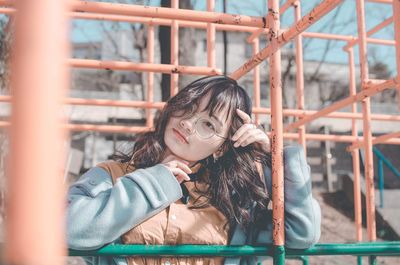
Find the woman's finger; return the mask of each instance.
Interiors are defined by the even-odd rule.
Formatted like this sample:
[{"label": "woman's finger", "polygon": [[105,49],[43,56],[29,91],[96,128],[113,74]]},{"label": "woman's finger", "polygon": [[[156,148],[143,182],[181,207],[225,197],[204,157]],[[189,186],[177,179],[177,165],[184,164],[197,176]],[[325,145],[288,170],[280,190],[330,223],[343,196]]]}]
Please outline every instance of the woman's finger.
[{"label": "woman's finger", "polygon": [[251,118],[248,114],[241,110],[240,109],[236,109],[236,111],[239,116],[245,124],[253,122],[251,120]]},{"label": "woman's finger", "polygon": [[249,131],[252,131],[256,129],[256,126],[253,124],[248,123],[250,124],[245,124],[240,127],[235,133],[231,139],[233,140],[231,141],[236,141],[244,134]]},{"label": "woman's finger", "polygon": [[250,131],[246,132],[235,142],[234,147],[243,146],[242,144],[247,141],[254,140],[257,133],[256,131]]},{"label": "woman's finger", "polygon": [[185,172],[189,174],[193,172],[192,171],[188,166],[189,165],[183,164],[185,163],[178,161],[174,161],[177,163],[176,166],[181,169]]},{"label": "woman's finger", "polygon": [[177,179],[179,183],[183,182],[184,181],[190,181],[190,178],[182,169],[178,168],[172,168],[171,170],[174,175]]},{"label": "woman's finger", "polygon": [[248,132],[244,134],[235,142],[234,147],[243,146],[241,147],[246,146],[253,143],[257,143],[263,146],[264,145],[268,146],[270,142],[268,137],[265,133],[258,129],[257,130],[251,131]]}]

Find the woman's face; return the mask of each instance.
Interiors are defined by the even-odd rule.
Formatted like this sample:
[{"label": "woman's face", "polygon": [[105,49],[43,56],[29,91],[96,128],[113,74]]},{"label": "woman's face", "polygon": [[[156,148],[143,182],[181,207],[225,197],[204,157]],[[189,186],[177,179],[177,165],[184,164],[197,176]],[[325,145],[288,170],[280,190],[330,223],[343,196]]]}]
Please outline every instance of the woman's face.
[{"label": "woman's face", "polygon": [[210,99],[210,94],[201,99],[196,113],[189,115],[179,115],[179,117],[171,116],[166,127],[164,135],[164,141],[167,147],[166,154],[172,154],[190,162],[196,162],[205,158],[216,152],[224,142],[226,137],[227,137],[230,125],[227,121],[231,119],[227,119],[228,109],[224,108],[220,111],[215,112],[211,118],[209,115],[209,111],[204,111]]}]

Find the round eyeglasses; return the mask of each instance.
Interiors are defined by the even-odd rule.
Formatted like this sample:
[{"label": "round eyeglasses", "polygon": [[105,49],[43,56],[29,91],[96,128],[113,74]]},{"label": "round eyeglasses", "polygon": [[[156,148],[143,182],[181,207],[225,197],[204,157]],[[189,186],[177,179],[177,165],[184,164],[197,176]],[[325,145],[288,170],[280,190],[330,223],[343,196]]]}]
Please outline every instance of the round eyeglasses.
[{"label": "round eyeglasses", "polygon": [[214,122],[209,118],[201,117],[196,113],[193,114],[184,116],[181,121],[186,120],[192,119],[193,117],[195,118],[194,127],[195,131],[200,138],[204,139],[208,139],[214,137],[212,136],[217,136],[224,139],[228,139],[226,137],[218,134],[216,128],[217,128]]}]

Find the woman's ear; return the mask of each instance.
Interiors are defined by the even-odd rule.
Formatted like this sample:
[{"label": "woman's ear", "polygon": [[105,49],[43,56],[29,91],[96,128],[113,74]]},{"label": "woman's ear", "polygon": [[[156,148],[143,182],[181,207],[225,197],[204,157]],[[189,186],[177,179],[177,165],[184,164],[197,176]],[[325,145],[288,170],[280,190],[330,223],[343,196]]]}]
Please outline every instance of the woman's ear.
[{"label": "woman's ear", "polygon": [[217,151],[213,153],[214,162],[215,161],[219,159],[219,158],[223,156],[225,152],[224,150],[224,146],[222,145]]}]

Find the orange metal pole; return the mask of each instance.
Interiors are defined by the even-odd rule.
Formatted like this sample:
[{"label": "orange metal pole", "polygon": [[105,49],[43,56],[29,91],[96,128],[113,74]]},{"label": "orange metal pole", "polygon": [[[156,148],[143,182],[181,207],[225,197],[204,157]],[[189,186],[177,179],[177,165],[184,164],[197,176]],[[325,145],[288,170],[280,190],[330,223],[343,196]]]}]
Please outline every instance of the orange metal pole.
[{"label": "orange metal pole", "polygon": [[[125,22],[134,23],[139,23],[157,25],[171,26],[173,19],[157,18],[142,17],[125,15],[119,15],[91,13],[73,12],[69,12],[70,18],[79,19],[102,20]],[[252,33],[255,31],[261,30],[258,27],[250,26],[233,25],[225,24],[218,24],[212,23],[216,28],[216,30],[248,32]],[[182,20],[177,19],[180,27],[185,27],[206,29],[209,22],[201,22]],[[0,13],[11,15],[15,12],[15,8],[0,8]],[[260,31],[267,31],[269,30],[264,28]]]},{"label": "orange metal pole", "polygon": [[106,69],[122,70],[144,72],[148,72],[171,73],[187,74],[198,75],[217,75],[221,74],[221,70],[213,68],[205,67],[191,66],[187,66],[160,64],[136,63],[127,62],[119,61],[106,61],[83,59],[68,59],[70,66],[78,68]]},{"label": "orange metal pole", "polygon": [[312,10],[309,14],[304,17],[298,22],[296,23],[286,31],[280,34],[278,32],[274,32],[274,34],[271,39],[270,44],[262,50],[257,54],[253,56],[234,72],[230,76],[234,79],[238,79],[253,69],[257,65],[261,63],[264,59],[268,58],[271,54],[275,52],[299,34],[304,31],[313,24],[343,1],[344,0],[325,0]]},{"label": "orange metal pole", "polygon": [[[396,57],[397,73],[397,77],[400,78],[400,1],[398,0],[393,0],[393,15],[395,40],[396,44],[395,43],[396,53]],[[398,84],[397,89],[397,93],[398,105],[400,109],[400,84]]]},{"label": "orange metal pole", "polygon": [[398,81],[397,79],[391,79],[384,82],[380,84],[371,85],[364,89],[360,92],[355,95],[350,96],[342,100],[338,101],[331,105],[315,113],[289,125],[285,128],[285,132],[296,128],[313,120],[318,118],[323,117],[332,112],[348,105],[355,102],[364,100],[364,99],[374,95],[386,89],[394,87],[397,85]]},{"label": "orange metal pole", "polygon": [[[395,137],[399,138],[400,137],[400,132],[393,132],[395,133],[391,133],[384,135],[383,135],[372,140],[372,143],[375,144],[382,144],[386,142],[390,139],[393,138],[397,138]],[[400,139],[397,139],[399,140],[400,140]]]},{"label": "orange metal pole", "polygon": [[[175,10],[171,10],[170,8],[157,7],[133,5],[114,3],[79,1],[73,1],[74,11],[81,12],[85,12],[105,14],[111,14],[131,16],[153,17],[169,19],[183,20],[213,23],[234,25],[238,25],[261,28],[266,27],[264,19],[261,17],[254,17],[242,15],[220,13],[214,12],[187,10],[188,9],[183,10],[179,9]],[[2,1],[5,2],[12,2],[10,1]]]},{"label": "orange metal pole", "polygon": [[381,3],[384,4],[391,4],[392,2],[392,0],[367,0],[367,2]]},{"label": "orange metal pole", "polygon": [[[162,109],[165,103],[163,102],[156,102],[150,103],[146,101],[134,101],[112,100],[95,99],[75,98],[68,98],[63,100],[65,104],[74,105],[102,106],[124,107],[147,108],[153,108]],[[362,113],[338,112],[332,112],[323,117],[325,118],[342,119],[362,119]],[[309,116],[315,114],[317,111],[304,110],[290,109],[283,109],[283,116]],[[396,122],[400,121],[400,116],[398,115],[375,114],[371,114],[371,120],[389,121]],[[269,108],[254,107],[252,111],[256,114],[271,114],[271,109]],[[11,102],[11,96],[0,95],[0,102]]]},{"label": "orange metal pole", "polygon": [[287,0],[280,8],[280,14],[283,14],[290,6],[294,5],[294,3],[298,0]]},{"label": "orange metal pole", "polygon": [[[359,151],[356,149],[351,152],[352,157],[353,171],[353,179],[354,183],[353,187],[354,203],[354,211],[356,231],[356,241],[362,241],[362,207],[361,203],[360,168]],[[353,48],[348,49],[349,63],[349,95],[355,95],[356,93],[355,65],[354,58],[354,53]],[[352,137],[358,137],[358,128],[356,120],[352,119]],[[353,102],[352,107],[352,112],[357,114],[357,104]]]},{"label": "orange metal pole", "polygon": [[[304,81],[303,58],[303,54],[302,35],[300,34],[295,37],[296,55],[296,83],[297,105],[298,110],[304,110]],[[306,146],[305,131],[305,125],[300,126],[298,131],[299,135],[299,143],[303,148],[306,155],[307,150]],[[298,22],[301,18],[301,6],[300,1],[295,1],[294,4],[295,21]]]},{"label": "orange metal pole", "polygon": [[[285,242],[284,225],[284,197],[283,174],[283,129],[282,100],[281,65],[281,54],[279,49],[275,49],[274,53],[271,54],[269,65],[270,65],[270,77],[271,109],[271,127],[272,159],[272,179],[273,223],[273,242],[274,246],[283,246]],[[270,30],[270,41],[273,42],[279,33],[280,27],[279,4],[279,0],[268,0],[268,7],[269,13],[267,19],[269,20]]]},{"label": "orange metal pole", "polygon": [[254,30],[252,33],[246,40],[248,43],[251,43],[262,34],[267,34],[271,31],[267,28],[259,28],[261,29]]},{"label": "orange metal pole", "polygon": [[[372,144],[382,144],[386,143],[391,140],[394,141],[400,141],[400,138],[399,139],[396,137],[400,137],[400,136],[400,132],[394,132],[392,133],[391,133],[374,138],[373,136],[372,140]],[[362,142],[358,142],[354,143],[346,149],[349,151],[353,151],[354,149],[363,148],[364,148],[364,143]]]},{"label": "orange metal pole", "polygon": [[[179,63],[179,25],[177,20],[173,20],[171,26],[171,32],[170,30],[171,38],[171,48],[170,52],[171,60],[171,65],[173,65],[177,67]],[[171,74],[170,83],[170,93],[171,97],[175,95],[178,91],[178,83],[179,75],[174,73]],[[171,11],[179,10],[179,4],[178,0],[171,0],[171,7]]]},{"label": "orange metal pole", "polygon": [[[154,26],[152,25],[148,25],[147,30],[148,35],[147,38],[147,61],[150,65],[154,63]],[[149,104],[153,103],[154,99],[154,72],[148,72],[147,75],[147,101]],[[150,109],[146,109],[146,126],[148,127],[152,127],[154,126],[154,122],[153,111]]]},{"label": "orange metal pole", "polygon": [[68,10],[68,1],[45,0],[41,1],[29,1],[15,0],[15,6],[18,11],[15,15],[15,43],[13,44],[11,70],[11,85],[13,94],[10,137],[10,160],[7,168],[8,186],[6,212],[6,229],[5,264],[41,264],[45,265],[64,264],[65,247],[64,210],[65,205],[63,183],[63,145],[64,135],[60,125],[61,119],[61,99],[65,94],[68,87],[68,76],[65,60],[68,56],[68,20],[66,14]]},{"label": "orange metal pole", "polygon": [[[336,135],[316,134],[306,134],[306,138],[307,140],[320,141],[327,141],[340,142],[351,143],[353,142],[360,143],[365,139],[362,137],[356,137],[349,135]],[[296,133],[284,133],[284,138],[287,139],[298,139],[298,134]],[[396,144],[396,145],[400,144],[400,139],[395,138],[394,140],[393,138],[385,142],[382,143],[385,144]],[[373,140],[375,139],[373,136]]]},{"label": "orange metal pole", "polygon": [[[393,22],[393,17],[392,17],[385,20],[379,24],[377,25],[366,33],[368,37],[371,36],[379,31]],[[345,50],[347,50],[357,44],[358,44],[359,39],[358,38],[354,38],[354,39],[350,41],[347,45],[342,48]],[[368,39],[367,37],[367,41],[372,39]],[[382,41],[384,41],[383,39]]]},{"label": "orange metal pole", "polygon": [[[216,31],[215,24],[209,23],[207,25],[207,59],[208,67],[212,68],[216,68],[215,61],[215,47]],[[215,0],[207,0],[207,11],[209,12],[213,12],[215,7]]]},{"label": "orange metal pole", "polygon": [[[367,225],[368,235],[368,239],[375,242],[376,238],[375,204],[373,160],[372,147],[372,138],[370,124],[370,98],[366,97],[361,101],[364,116],[363,125],[363,132],[365,148],[365,168],[366,192]],[[364,0],[356,0],[357,16],[357,21],[359,41],[359,55],[360,61],[361,81],[362,85],[368,78],[368,68],[367,49],[365,23],[365,15]],[[363,87],[363,91],[369,90],[367,88]]]},{"label": "orange metal pole", "polygon": [[[81,124],[65,124],[61,126],[66,129],[76,131],[91,131],[115,133],[133,133],[144,132],[152,130],[154,128],[146,127],[135,127],[129,126],[107,125]],[[349,135],[336,135],[314,134],[306,134],[306,140],[317,141],[329,141],[336,142],[351,143],[356,142],[356,144],[363,142],[363,137],[356,137]],[[392,138],[381,143],[383,144],[400,145],[400,138]],[[283,135],[284,139],[298,139],[298,133],[284,133]],[[0,121],[0,129],[3,128],[5,129],[10,127],[10,122],[6,121]],[[348,151],[352,151],[349,146]],[[375,140],[376,136],[371,139]]]},{"label": "orange metal pole", "polygon": [[[257,66],[254,68],[253,77],[253,94],[254,106],[257,108],[261,107],[261,102],[260,83],[260,68],[261,67]],[[254,54],[258,53],[259,49],[259,40],[260,39],[256,38],[252,40],[253,56]],[[255,113],[255,122],[258,126],[260,123],[260,115],[257,113]]]},{"label": "orange metal pole", "polygon": [[355,39],[355,37],[353,36],[347,35],[331,34],[327,33],[311,32],[303,32],[301,37],[314,38],[327,39],[334,40],[347,41],[351,41]]}]

